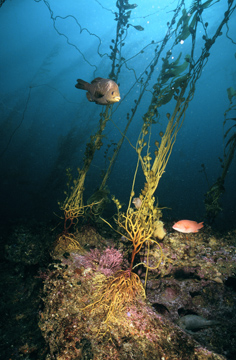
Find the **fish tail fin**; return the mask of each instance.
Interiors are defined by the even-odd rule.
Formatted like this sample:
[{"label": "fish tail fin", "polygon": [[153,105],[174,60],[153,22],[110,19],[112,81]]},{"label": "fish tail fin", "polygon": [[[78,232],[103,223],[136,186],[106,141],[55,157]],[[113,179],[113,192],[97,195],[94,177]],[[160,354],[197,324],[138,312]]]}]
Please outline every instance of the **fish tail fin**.
[{"label": "fish tail fin", "polygon": [[87,85],[89,84],[85,81],[81,79],[77,79],[77,84],[74,86],[78,89],[87,90]]}]

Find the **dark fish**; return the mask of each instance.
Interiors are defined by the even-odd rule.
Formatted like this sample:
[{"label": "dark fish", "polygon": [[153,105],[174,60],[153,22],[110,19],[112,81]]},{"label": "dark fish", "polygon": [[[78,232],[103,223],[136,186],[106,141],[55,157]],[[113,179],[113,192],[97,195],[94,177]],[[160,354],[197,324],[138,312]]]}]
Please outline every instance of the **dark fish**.
[{"label": "dark fish", "polygon": [[111,104],[117,102],[119,102],[120,98],[120,95],[118,86],[114,81],[110,79],[106,79],[98,77],[91,82],[91,84],[83,80],[79,79],[77,80],[77,84],[74,86],[79,89],[85,90],[87,91],[86,95],[88,99],[90,102],[94,102],[97,104],[104,105]]},{"label": "dark fish", "polygon": [[177,323],[183,330],[190,331],[195,331],[206,328],[210,326],[217,325],[221,323],[219,321],[209,320],[206,319],[201,316],[190,314],[191,315],[186,315],[178,319]]}]

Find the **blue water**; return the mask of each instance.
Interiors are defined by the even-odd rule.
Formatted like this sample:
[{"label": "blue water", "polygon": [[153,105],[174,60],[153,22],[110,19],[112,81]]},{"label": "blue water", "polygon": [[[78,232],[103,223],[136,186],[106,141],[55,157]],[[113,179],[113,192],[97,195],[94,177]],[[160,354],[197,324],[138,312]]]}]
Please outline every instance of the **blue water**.
[{"label": "blue water", "polygon": [[[0,40],[1,48],[0,63],[1,75],[0,79],[1,107],[0,134],[1,138],[0,149],[1,172],[0,176],[1,220],[26,218],[51,219],[54,212],[59,213],[58,200],[63,201],[66,188],[66,169],[71,168],[75,177],[77,167],[82,167],[85,147],[91,136],[96,132],[102,107],[88,101],[84,92],[74,88],[78,77],[90,82],[97,76],[107,78],[111,70],[110,50],[111,40],[115,39],[117,22],[115,21],[116,1],[104,0],[58,1],[6,0],[0,8]],[[226,24],[210,51],[210,55],[196,86],[194,97],[189,104],[183,126],[180,130],[166,169],[156,192],[160,205],[171,208],[163,212],[163,221],[186,219],[202,221],[205,213],[204,196],[209,187],[200,165],[205,164],[208,181],[211,186],[221,174],[222,169],[218,157],[222,157],[224,148],[223,135],[227,127],[223,129],[224,113],[229,106],[227,88],[236,86],[236,11],[228,22],[228,38]],[[140,85],[134,81],[148,66],[154,55],[155,46],[150,42],[162,43],[178,1],[136,0],[137,7],[132,10],[129,22],[135,26],[140,25],[145,29],[141,32],[130,25],[121,54],[129,62],[121,68],[118,80],[122,101],[113,106],[113,121],[122,133],[127,123],[126,115],[131,109],[140,92]],[[137,160],[137,155],[126,139],[117,158],[107,185],[111,193],[125,205],[128,201]],[[108,144],[119,142],[121,135],[113,123],[109,122],[104,132],[104,146],[96,153],[85,182],[84,202],[99,187],[101,180],[101,170],[106,170],[109,161],[103,157]],[[222,210],[213,226],[226,229],[235,228],[236,210],[236,162],[234,157],[225,180],[225,192],[221,199]],[[147,110],[151,99],[152,87],[161,69],[162,59],[174,41],[169,42],[162,55],[127,133],[128,140],[135,145],[143,123],[142,117]],[[208,37],[213,36],[223,17],[228,1],[222,0],[203,11],[204,22],[208,22]],[[173,101],[159,109],[161,117],[158,124],[152,127],[152,144],[159,139],[159,131],[165,131],[167,122],[166,113],[173,109]],[[181,51],[183,57],[190,52],[190,37],[175,47],[175,59]],[[195,60],[199,57],[204,44],[202,27],[197,30]],[[135,189],[137,196],[143,185],[144,179],[140,170]],[[186,10],[193,1],[185,1]],[[110,214],[116,209],[110,205]],[[112,156],[113,146],[108,154]],[[135,57],[143,48],[144,52]]]}]

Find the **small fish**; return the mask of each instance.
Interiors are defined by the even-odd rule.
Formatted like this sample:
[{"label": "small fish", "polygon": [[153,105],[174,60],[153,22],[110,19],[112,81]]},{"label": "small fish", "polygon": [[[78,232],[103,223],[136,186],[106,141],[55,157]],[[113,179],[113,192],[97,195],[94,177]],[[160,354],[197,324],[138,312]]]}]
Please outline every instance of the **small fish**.
[{"label": "small fish", "polygon": [[203,222],[199,223],[195,222],[197,221],[186,220],[182,220],[177,222],[172,226],[173,229],[183,233],[195,233],[199,231],[204,225],[203,226]]},{"label": "small fish", "polygon": [[120,101],[120,95],[118,86],[114,81],[110,79],[106,79],[98,77],[94,79],[91,83],[91,84],[81,79],[77,79],[77,84],[74,86],[79,89],[86,90],[88,90],[86,94],[87,98],[90,102],[95,102],[96,104],[105,105],[112,104]]},{"label": "small fish", "polygon": [[220,322],[218,321],[212,320],[208,320],[201,316],[192,314],[188,314],[190,315],[186,315],[177,320],[177,324],[184,330],[189,331],[195,331],[215,325],[220,324]]}]

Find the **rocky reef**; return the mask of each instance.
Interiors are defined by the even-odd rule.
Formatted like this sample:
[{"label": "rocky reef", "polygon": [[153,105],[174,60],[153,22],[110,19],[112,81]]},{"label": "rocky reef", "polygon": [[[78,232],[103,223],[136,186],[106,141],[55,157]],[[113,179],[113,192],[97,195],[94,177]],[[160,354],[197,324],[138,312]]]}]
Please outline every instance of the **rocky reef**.
[{"label": "rocky reef", "polygon": [[[223,237],[213,234],[209,227],[197,234],[181,234],[173,232],[168,233],[161,244],[163,252],[162,262],[159,268],[149,272],[146,293],[146,298],[137,295],[133,302],[112,313],[107,320],[107,306],[103,297],[96,297],[96,293],[119,269],[126,268],[127,261],[123,256],[126,244],[118,242],[116,250],[114,246],[115,242],[110,240],[111,246],[107,248],[103,247],[108,240],[101,242],[97,248],[82,254],[78,252],[56,255],[57,263],[47,272],[44,284],[44,309],[40,315],[39,325],[50,350],[46,359],[179,359],[233,359],[236,347],[236,339],[234,334],[236,293],[235,288],[235,233],[229,234]],[[200,325],[193,328],[183,327],[178,319],[182,319],[182,325],[187,315],[194,315]],[[160,252],[155,245],[151,246],[149,261],[152,266],[159,258]],[[145,261],[145,249],[140,257]],[[139,270],[141,280],[145,274]],[[94,246],[94,235],[91,240]],[[91,241],[88,236],[87,245]],[[202,320],[206,325],[202,326]]]},{"label": "rocky reef", "polygon": [[[221,359],[234,360],[236,352],[235,318],[236,294],[235,268],[236,268],[235,232],[217,233],[207,226],[196,234],[182,234],[174,231],[166,224],[167,234],[160,243],[162,254],[160,266],[154,270],[149,270],[145,294],[135,289],[135,281],[131,290],[133,297],[124,296],[124,302],[115,308],[111,302],[116,299],[119,289],[119,282],[114,292],[110,291],[114,287],[117,274],[126,272],[130,262],[131,250],[130,243],[123,237],[105,238],[105,230],[99,234],[94,227],[87,225],[81,228],[75,237],[81,244],[81,248],[66,252],[66,244],[58,247],[54,232],[48,236],[48,225],[33,224],[15,226],[10,234],[6,234],[8,241],[2,254],[2,263],[4,267],[1,290],[4,302],[2,304],[4,326],[1,337],[6,349],[1,350],[5,358],[20,359],[56,359],[60,360],[79,359],[158,359],[162,360],[173,359]],[[159,262],[161,254],[160,247],[150,242],[148,259],[146,246],[142,248],[135,264],[148,262],[152,268]],[[135,268],[133,274],[141,279],[141,284],[145,284],[145,267],[141,265]],[[109,293],[103,290],[112,283]]]}]

